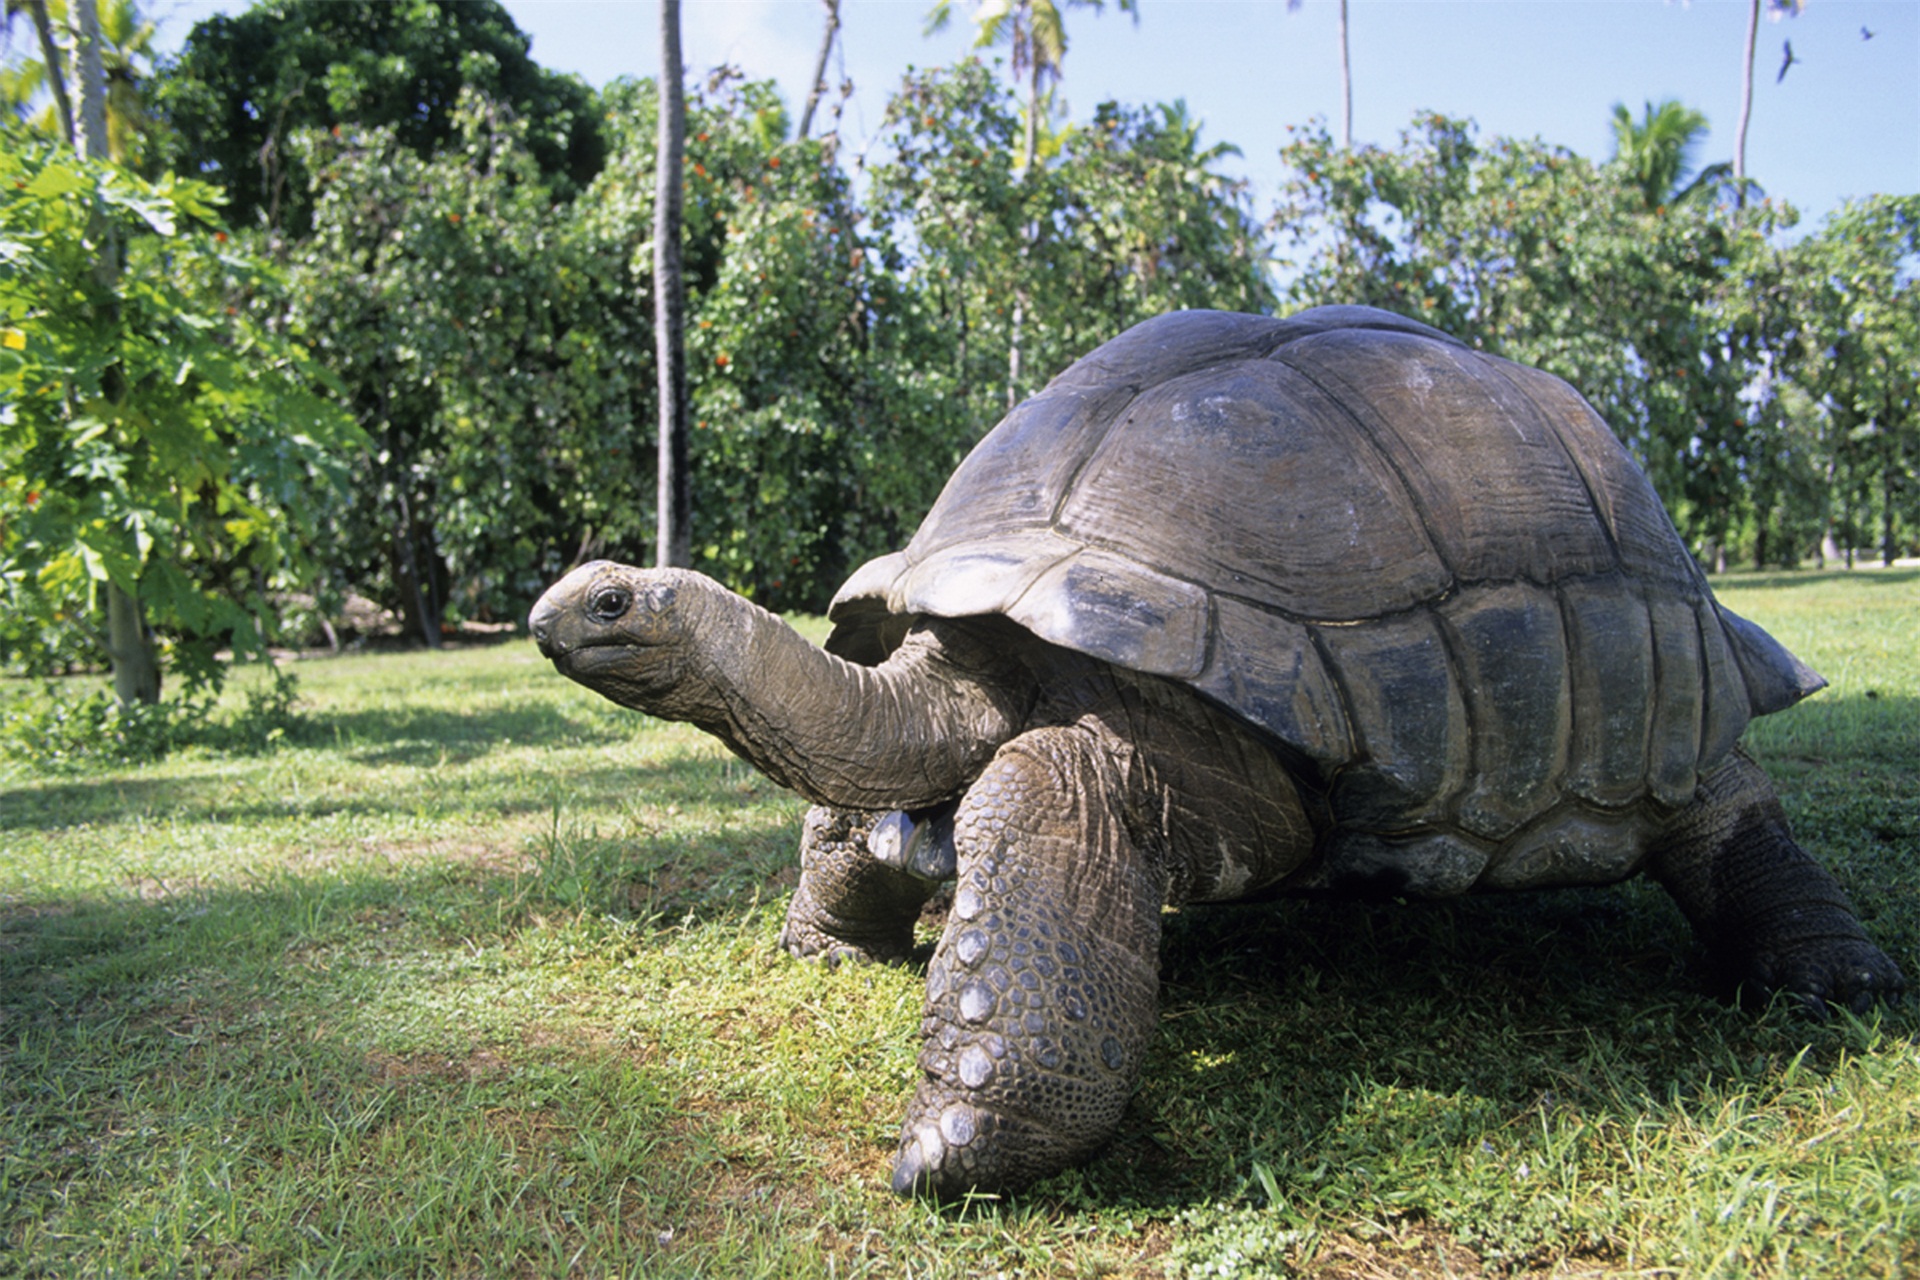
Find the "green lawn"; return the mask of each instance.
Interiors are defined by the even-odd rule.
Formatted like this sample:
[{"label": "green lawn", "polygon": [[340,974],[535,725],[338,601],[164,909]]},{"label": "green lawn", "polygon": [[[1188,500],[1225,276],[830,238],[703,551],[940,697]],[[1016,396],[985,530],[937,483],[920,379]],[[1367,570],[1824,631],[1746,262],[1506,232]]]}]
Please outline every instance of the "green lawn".
[{"label": "green lawn", "polygon": [[[432,655],[351,656],[300,663],[304,725],[266,755],[182,751],[157,765],[80,774],[0,773],[0,1275],[1325,1276],[1480,1274],[1895,1276],[1920,1270],[1920,1001],[1861,1022],[1811,1023],[1781,1007],[1744,1013],[1711,999],[1679,915],[1651,885],[1399,907],[1305,903],[1191,910],[1169,921],[1162,1030],[1118,1139],[1097,1161],[1018,1198],[942,1211],[891,1197],[884,1181],[913,1068],[920,974],[876,967],[828,972],[777,949],[802,806],[695,733],[628,714],[559,678],[525,642]],[[1880,944],[1920,979],[1920,572],[1727,577],[1720,594],[1827,674],[1834,687],[1750,733],[1807,844],[1837,870]]]}]

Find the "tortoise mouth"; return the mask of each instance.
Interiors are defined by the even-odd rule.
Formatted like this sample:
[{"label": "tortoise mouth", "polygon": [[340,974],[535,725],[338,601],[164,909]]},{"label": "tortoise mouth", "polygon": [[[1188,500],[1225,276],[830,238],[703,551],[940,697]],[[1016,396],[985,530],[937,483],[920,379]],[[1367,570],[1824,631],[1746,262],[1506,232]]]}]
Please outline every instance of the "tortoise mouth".
[{"label": "tortoise mouth", "polygon": [[571,677],[608,670],[625,665],[635,649],[652,648],[629,641],[588,641],[546,654],[562,673]]}]

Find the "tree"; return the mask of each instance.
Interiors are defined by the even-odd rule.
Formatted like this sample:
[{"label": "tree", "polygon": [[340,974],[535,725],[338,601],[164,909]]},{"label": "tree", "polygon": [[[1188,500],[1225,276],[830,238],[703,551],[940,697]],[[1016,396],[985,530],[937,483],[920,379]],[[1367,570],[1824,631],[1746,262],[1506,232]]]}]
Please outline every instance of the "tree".
[{"label": "tree", "polygon": [[[1102,103],[1090,124],[1063,133],[1054,160],[1027,178],[1014,169],[1021,119],[1008,91],[974,59],[954,68],[908,76],[886,116],[892,159],[872,169],[869,211],[894,244],[906,285],[950,339],[944,376],[976,433],[1006,410],[998,375],[1010,344],[1025,340],[1029,366],[1042,380],[1130,324],[1176,306],[1213,306],[1261,311],[1271,304],[1266,243],[1248,205],[1246,186],[1217,172],[1230,147],[1207,145],[1181,103],[1140,110]],[[1026,291],[1030,328],[1017,333],[1012,304],[1017,288]]]},{"label": "tree", "polygon": [[[1040,159],[1041,119],[1051,101],[1051,87],[1059,79],[1067,44],[1061,8],[1052,0],[979,0],[975,12],[977,49],[1006,42],[1012,50],[1011,70],[1016,79],[1025,74],[1027,95],[1021,165],[1023,179],[1033,181]],[[1024,337],[1025,320],[1030,304],[1024,280],[1016,279],[1014,286],[1011,341],[1008,347],[1006,403],[1008,410],[1018,403],[1024,387],[1023,367],[1026,357]],[[937,0],[926,21],[929,32],[943,28],[951,18],[952,0]],[[1117,7],[1138,20],[1138,0],[1116,0]],[[1068,8],[1076,4],[1103,10],[1105,0],[1067,0]],[[1043,228],[1036,222],[1028,228],[1029,249],[1038,239]]]},{"label": "tree", "polygon": [[1350,150],[1352,146],[1352,112],[1351,65],[1349,43],[1349,13],[1348,0],[1339,0],[1339,34],[1342,92],[1342,121],[1341,142],[1342,148]]},{"label": "tree", "polygon": [[74,116],[67,88],[64,56],[54,36],[54,28],[47,0],[7,0],[4,12],[5,28],[10,36],[13,21],[22,12],[30,13],[42,56],[39,62],[25,61],[19,67],[0,70],[0,89],[17,113],[24,114],[33,97],[43,85],[50,92],[52,121],[62,139],[70,145],[74,142]]},{"label": "tree", "polygon": [[289,141],[302,170],[314,174],[312,234],[288,248],[292,319],[312,336],[314,354],[336,373],[348,408],[377,448],[359,463],[353,502],[337,510],[317,537],[339,581],[399,609],[409,635],[432,646],[453,617],[512,618],[585,547],[636,543],[635,531],[651,525],[650,494],[633,463],[649,449],[651,397],[647,325],[625,280],[630,246],[577,219],[545,188],[522,121],[469,92],[453,113],[457,136],[440,154],[424,161],[389,128],[304,132]]},{"label": "tree", "polygon": [[1732,176],[1737,190],[1736,202],[1745,203],[1746,167],[1746,150],[1753,95],[1753,78],[1758,28],[1764,2],[1769,17],[1777,21],[1782,16],[1796,15],[1804,8],[1805,0],[1749,0],[1749,14],[1745,36],[1742,79],[1740,121],[1736,133],[1735,153],[1732,165]]},{"label": "tree", "polygon": [[[1342,106],[1340,144],[1343,149],[1352,149],[1352,106],[1348,0],[1338,0],[1338,31],[1342,92]],[[1287,0],[1287,7],[1290,12],[1299,11],[1305,0]]]},{"label": "tree", "polygon": [[682,195],[686,120],[678,0],[661,0],[662,70],[659,82],[658,141],[656,146],[653,285],[659,416],[657,455],[658,474],[656,564],[661,567],[684,567],[690,563],[691,498],[688,477],[688,421],[685,340],[686,291],[682,274]]},{"label": "tree", "polygon": [[1714,164],[1691,176],[1693,157],[1709,125],[1705,115],[1670,98],[1657,105],[1646,102],[1641,122],[1636,123],[1623,103],[1613,108],[1614,161],[1640,191],[1646,210],[1658,211],[1669,205],[1710,195],[1716,184],[1728,174],[1730,165]]},{"label": "tree", "polygon": [[839,0],[822,0],[827,14],[821,44],[809,85],[806,101],[796,132],[796,138],[805,140],[810,134],[814,114],[825,87],[826,68],[840,25]]},{"label": "tree", "polygon": [[1920,539],[1920,286],[1912,267],[1920,253],[1920,197],[1882,195],[1843,205],[1816,234],[1788,250],[1787,305],[1799,322],[1788,376],[1807,392],[1811,410],[1824,424],[1835,508],[1831,513],[1848,554],[1876,522],[1882,559],[1889,564]]},{"label": "tree", "polygon": [[[218,681],[217,647],[258,653],[272,630],[267,591],[289,588],[303,570],[303,540],[295,531],[340,473],[339,460],[360,442],[349,421],[311,389],[325,382],[302,346],[252,320],[248,299],[273,297],[276,281],[230,244],[213,213],[214,192],[200,184],[167,179],[155,185],[53,143],[13,135],[0,150],[0,398],[10,409],[0,419],[0,578],[8,614],[40,625],[6,634],[12,658],[35,660],[19,648],[75,622],[112,656],[121,704],[157,701],[160,686],[152,626],[173,637],[173,664],[192,686]],[[115,271],[99,270],[101,243],[117,244]],[[104,599],[109,634],[91,624]]]},{"label": "tree", "polygon": [[301,130],[350,126],[390,126],[401,144],[428,158],[457,136],[454,111],[468,88],[527,123],[527,144],[546,183],[564,198],[593,179],[606,153],[591,89],[578,79],[544,71],[528,57],[529,42],[497,0],[265,0],[237,15],[216,15],[194,26],[176,62],[156,82],[156,105],[171,129],[168,160],[175,171],[217,183],[228,193],[230,220],[239,227],[262,225],[297,238],[309,229],[311,179],[289,142]]}]

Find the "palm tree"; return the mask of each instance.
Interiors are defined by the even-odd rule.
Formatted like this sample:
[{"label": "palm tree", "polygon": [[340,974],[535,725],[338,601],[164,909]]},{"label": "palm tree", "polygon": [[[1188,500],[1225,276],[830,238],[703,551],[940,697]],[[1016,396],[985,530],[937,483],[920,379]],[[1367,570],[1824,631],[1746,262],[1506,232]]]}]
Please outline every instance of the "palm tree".
[{"label": "palm tree", "polygon": [[[974,19],[977,28],[975,48],[984,48],[1003,43],[1011,45],[1013,75],[1026,77],[1028,106],[1023,164],[1030,169],[1038,155],[1039,122],[1048,87],[1059,79],[1067,45],[1061,6],[1053,0],[976,0]],[[926,29],[929,34],[944,28],[952,16],[953,0],[937,0],[927,17]],[[1087,7],[1101,12],[1106,0],[1066,0],[1066,7]],[[1114,0],[1117,8],[1139,20],[1138,0]]]},{"label": "palm tree", "polygon": [[825,29],[796,137],[803,140],[809,135],[813,118],[825,85],[826,66],[840,26],[839,0],[823,0],[827,13]]},{"label": "palm tree", "polygon": [[[975,0],[976,49],[1008,42],[1012,51],[1012,72],[1016,78],[1026,76],[1027,104],[1022,170],[1031,177],[1039,158],[1040,118],[1051,102],[1051,86],[1058,81],[1067,45],[1061,8],[1054,0]],[[1007,390],[1008,409],[1016,406],[1021,395],[1023,330],[1030,299],[1026,288],[1016,285],[1011,318]],[[952,16],[953,0],[937,0],[925,21],[928,34],[943,29]],[[1138,0],[1115,0],[1116,7],[1139,20]],[[1065,0],[1069,8],[1076,5],[1102,11],[1105,0]],[[1028,244],[1037,242],[1040,231],[1037,223],[1028,228]]]},{"label": "palm tree", "polygon": [[1720,163],[1706,167],[1687,181],[1693,157],[1709,123],[1702,113],[1670,98],[1657,105],[1646,102],[1641,122],[1636,123],[1623,103],[1614,105],[1613,124],[1616,147],[1613,162],[1623,169],[1640,191],[1649,212],[1702,196],[1727,175],[1730,165]]},{"label": "palm tree", "polygon": [[691,561],[687,380],[685,364],[685,294],[681,252],[685,114],[679,0],[661,0],[662,67],[660,73],[654,233],[654,290],[658,399],[657,566],[686,567]]},{"label": "palm tree", "polygon": [[[1338,26],[1342,83],[1342,103],[1341,146],[1343,150],[1352,150],[1352,106],[1348,0],[1339,0]],[[1304,0],[1287,0],[1287,11],[1296,12],[1303,6]]]},{"label": "palm tree", "polygon": [[1349,44],[1349,15],[1348,0],[1339,0],[1339,33],[1343,99],[1341,144],[1344,150],[1352,150],[1352,108],[1351,75]]},{"label": "palm tree", "polygon": [[1742,73],[1741,111],[1731,172],[1736,188],[1736,199],[1744,204],[1746,183],[1745,157],[1753,94],[1753,73],[1758,26],[1764,2],[1770,18],[1776,21],[1785,16],[1795,16],[1804,8],[1805,0],[1750,0],[1749,20],[1747,25]]},{"label": "palm tree", "polygon": [[29,13],[41,48],[41,62],[29,61],[0,73],[0,96],[18,111],[23,111],[42,87],[49,89],[52,101],[49,107],[62,139],[70,145],[74,142],[74,118],[66,84],[65,62],[55,37],[53,23],[46,0],[6,0],[4,15],[5,29],[10,37],[13,20],[22,13]]}]

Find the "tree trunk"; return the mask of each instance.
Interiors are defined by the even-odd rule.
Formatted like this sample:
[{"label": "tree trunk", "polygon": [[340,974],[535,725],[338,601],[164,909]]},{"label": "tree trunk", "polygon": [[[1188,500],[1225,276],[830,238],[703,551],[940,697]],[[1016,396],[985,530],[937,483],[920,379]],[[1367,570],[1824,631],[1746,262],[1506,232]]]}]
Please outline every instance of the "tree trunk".
[{"label": "tree trunk", "polygon": [[95,5],[77,1],[70,6],[76,25],[76,73],[79,83],[80,114],[77,123],[77,146],[88,159],[105,160],[109,158],[106,105],[106,84],[101,50],[103,41]]},{"label": "tree trunk", "polygon": [[53,36],[52,22],[45,0],[28,0],[47,72],[47,82],[55,103],[56,114],[64,140],[71,146],[76,143],[76,125],[65,79],[66,74],[63,57]]},{"label": "tree trunk", "polygon": [[1883,433],[1887,443],[1884,449],[1884,463],[1882,471],[1882,531],[1881,544],[1883,567],[1894,567],[1897,557],[1895,503],[1895,459],[1893,455],[1892,436],[1891,431]]},{"label": "tree trunk", "polygon": [[691,561],[687,380],[685,364],[685,297],[681,255],[683,162],[685,119],[679,0],[661,0],[662,67],[659,88],[659,130],[657,143],[654,265],[655,319],[659,413],[656,564],[661,567],[688,567]]},{"label": "tree trunk", "polygon": [[406,627],[418,636],[429,649],[438,649],[442,643],[441,631],[442,615],[438,593],[435,588],[431,536],[425,536],[411,502],[403,489],[396,486],[395,512],[397,525],[392,543],[394,576],[399,587]]},{"label": "tree trunk", "polygon": [[1341,145],[1344,150],[1350,151],[1352,147],[1352,103],[1349,40],[1349,11],[1348,0],[1339,0],[1339,30],[1343,102]]},{"label": "tree trunk", "polygon": [[1741,110],[1736,135],[1733,165],[1733,176],[1736,189],[1736,204],[1743,208],[1745,203],[1745,156],[1753,93],[1753,72],[1758,27],[1763,0],[1751,0],[1742,68]]},{"label": "tree trunk", "polygon": [[[162,683],[156,648],[139,597],[110,581],[106,586],[109,657],[113,667],[116,698],[122,706],[158,703]],[[80,108],[74,130],[74,143],[83,156],[92,160],[107,160],[109,153],[102,44],[97,6],[89,0],[78,0],[70,6],[75,23],[76,43],[75,69]],[[116,238],[103,225],[95,238],[97,255],[93,265],[94,278],[110,306],[118,283],[120,249]],[[58,63],[48,64],[50,80],[59,75]],[[36,5],[36,18],[45,5]]]},{"label": "tree trunk", "polygon": [[799,140],[808,137],[816,109],[823,92],[827,65],[832,47],[839,27],[839,0],[823,0],[827,13],[827,20],[807,98],[796,136]]},{"label": "tree trunk", "polygon": [[[1020,386],[1022,375],[1024,328],[1029,299],[1025,278],[1031,245],[1037,237],[1037,226],[1030,225],[1023,230],[1016,275],[1010,325],[1007,384],[1007,408],[1010,412],[1020,402]],[[1023,155],[1022,183],[1031,186],[1037,165],[1038,119],[1042,101],[1041,88],[1042,66],[1036,54],[1029,52],[1030,70],[1029,97]]]},{"label": "tree trunk", "polygon": [[108,650],[113,672],[116,700],[125,708],[137,703],[154,704],[160,700],[161,677],[152,637],[145,623],[140,601],[110,582],[106,589],[108,613]]}]

